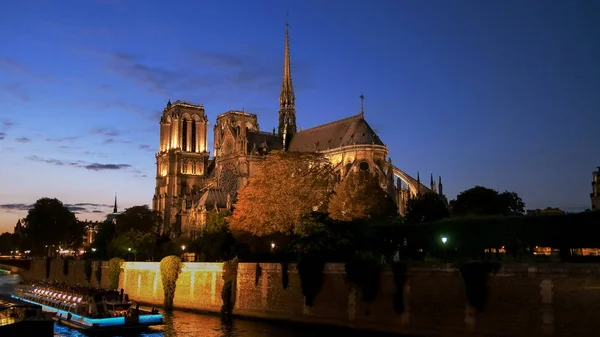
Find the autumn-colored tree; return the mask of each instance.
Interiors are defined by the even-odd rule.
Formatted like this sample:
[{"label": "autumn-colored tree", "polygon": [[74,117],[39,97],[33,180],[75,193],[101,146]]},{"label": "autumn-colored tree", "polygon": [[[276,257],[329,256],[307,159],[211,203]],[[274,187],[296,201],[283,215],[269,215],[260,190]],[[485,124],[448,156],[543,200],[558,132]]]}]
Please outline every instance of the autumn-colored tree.
[{"label": "autumn-colored tree", "polygon": [[391,216],[397,214],[397,208],[391,197],[380,187],[379,180],[377,176],[368,172],[350,172],[335,188],[335,192],[329,204],[328,211],[332,219],[344,221],[363,220],[384,216]]},{"label": "autumn-colored tree", "polygon": [[230,230],[242,230],[258,235],[266,235],[274,233],[294,233],[303,216],[315,211],[322,212],[326,210],[329,198],[333,189],[333,170],[328,159],[317,153],[276,151],[269,155],[260,164],[250,179],[248,185],[240,188],[233,215],[229,219]]}]

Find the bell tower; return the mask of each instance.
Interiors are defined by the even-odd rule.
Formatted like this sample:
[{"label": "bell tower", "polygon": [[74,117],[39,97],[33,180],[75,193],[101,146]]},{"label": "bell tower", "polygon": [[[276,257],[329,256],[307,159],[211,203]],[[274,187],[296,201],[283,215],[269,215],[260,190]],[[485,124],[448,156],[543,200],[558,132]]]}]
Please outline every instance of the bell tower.
[{"label": "bell tower", "polygon": [[177,219],[185,209],[184,202],[193,189],[199,190],[204,184],[207,174],[209,153],[207,149],[208,121],[203,105],[195,105],[180,101],[173,103],[169,100],[160,120],[159,150],[156,156],[156,186],[153,201],[153,209],[160,212],[164,218],[163,233],[167,233],[181,226]]}]

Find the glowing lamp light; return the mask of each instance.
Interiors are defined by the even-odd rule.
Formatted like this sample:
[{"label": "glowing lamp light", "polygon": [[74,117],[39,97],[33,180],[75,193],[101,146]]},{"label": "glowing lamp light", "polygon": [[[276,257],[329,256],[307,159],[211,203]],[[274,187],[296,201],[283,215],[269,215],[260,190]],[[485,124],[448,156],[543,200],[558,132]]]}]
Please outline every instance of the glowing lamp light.
[{"label": "glowing lamp light", "polygon": [[78,302],[80,303],[82,300],[82,298],[78,298],[77,301]]},{"label": "glowing lamp light", "polygon": [[131,248],[128,248],[128,251],[131,252]]},{"label": "glowing lamp light", "polygon": [[271,248],[274,249],[275,248],[275,244],[273,241],[271,244]]},{"label": "glowing lamp light", "polygon": [[183,252],[186,248],[186,246],[185,245],[181,245],[181,249]]},{"label": "glowing lamp light", "polygon": [[447,237],[442,237],[441,240],[443,244],[447,244],[445,243],[449,240],[448,239]]},{"label": "glowing lamp light", "polygon": [[70,301],[72,297],[73,296],[68,296],[67,299],[68,300]]}]

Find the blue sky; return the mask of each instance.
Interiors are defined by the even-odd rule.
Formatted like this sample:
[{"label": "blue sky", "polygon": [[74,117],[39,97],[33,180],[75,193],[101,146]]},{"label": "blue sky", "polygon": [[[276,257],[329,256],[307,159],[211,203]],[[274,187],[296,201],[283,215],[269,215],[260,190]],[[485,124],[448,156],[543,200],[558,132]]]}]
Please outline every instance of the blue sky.
[{"label": "blue sky", "polygon": [[529,207],[557,207],[576,209],[589,207],[591,173],[600,164],[598,127],[600,120],[600,3],[593,1],[422,1],[386,0],[226,1],[78,0],[44,1],[22,0],[4,2],[0,16],[0,159],[0,231],[9,230],[30,204],[42,196],[57,197],[65,203],[78,206],[80,219],[102,219],[117,192],[121,207],[151,203],[154,186],[154,157],[158,144],[158,116],[168,99],[204,104],[211,123],[224,111],[241,108],[258,114],[262,130],[271,130],[276,124],[282,69],[286,8],[289,12],[293,79],[296,92],[298,125],[306,128],[360,112],[359,94],[365,93],[365,117],[389,147],[394,164],[412,175],[441,175],[448,198],[478,184],[495,189],[517,191]]}]

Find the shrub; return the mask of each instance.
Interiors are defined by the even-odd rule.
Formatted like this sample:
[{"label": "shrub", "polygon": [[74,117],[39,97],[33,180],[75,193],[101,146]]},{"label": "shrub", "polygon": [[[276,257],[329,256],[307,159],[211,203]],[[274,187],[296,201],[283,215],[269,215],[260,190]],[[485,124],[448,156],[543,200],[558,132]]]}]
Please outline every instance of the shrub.
[{"label": "shrub", "polygon": [[464,281],[467,299],[470,305],[475,308],[478,312],[482,312],[484,309],[489,295],[488,278],[490,273],[496,273],[500,268],[500,264],[496,262],[478,261],[471,261],[463,264],[460,268],[460,273]]},{"label": "shrub", "polygon": [[98,263],[96,271],[96,278],[98,286],[99,287],[100,287],[102,278],[102,261],[98,261]]},{"label": "shrub", "polygon": [[317,295],[321,290],[324,277],[323,274],[324,262],[322,257],[317,254],[304,253],[300,255],[298,263],[298,270],[301,282],[302,293],[305,299],[305,305],[312,307]]},{"label": "shrub", "polygon": [[90,282],[91,281],[92,271],[92,261],[88,259],[87,259],[85,260],[84,261],[84,269],[86,282]]},{"label": "shrub", "polygon": [[173,300],[175,295],[176,287],[176,283],[180,273],[183,265],[179,256],[171,255],[164,258],[160,261],[160,269],[163,287],[164,295],[164,306],[165,310],[172,310],[173,306]]},{"label": "shrub", "polygon": [[237,256],[231,260],[223,262],[223,274],[222,276],[224,283],[222,290],[221,296],[223,304],[222,305],[221,312],[223,316],[228,317],[232,315],[235,304],[235,296],[237,276],[238,260]]},{"label": "shrub", "polygon": [[345,264],[346,276],[347,281],[356,286],[361,290],[362,296],[362,300],[368,303],[373,303],[376,299],[379,291],[381,270],[382,268],[380,260],[378,257],[369,252],[358,252]]},{"label": "shrub", "polygon": [[394,262],[392,265],[392,269],[394,277],[394,283],[396,288],[396,292],[393,298],[393,306],[394,310],[397,314],[401,314],[405,311],[404,302],[404,286],[406,282],[406,275],[407,267],[404,263],[400,262]]},{"label": "shrub", "polygon": [[287,262],[283,262],[281,263],[282,271],[282,283],[283,289],[287,289],[289,283],[289,279],[288,268],[289,266]]},{"label": "shrub", "polygon": [[121,266],[124,261],[123,259],[119,258],[112,258],[108,263],[108,269],[110,284],[110,289],[117,289],[119,284],[119,280],[121,271]]}]

